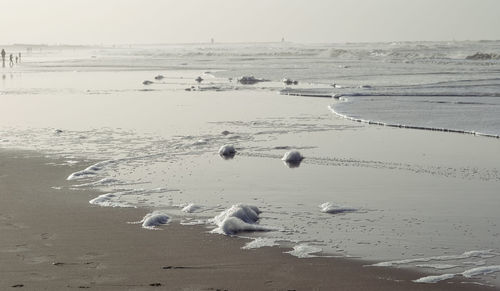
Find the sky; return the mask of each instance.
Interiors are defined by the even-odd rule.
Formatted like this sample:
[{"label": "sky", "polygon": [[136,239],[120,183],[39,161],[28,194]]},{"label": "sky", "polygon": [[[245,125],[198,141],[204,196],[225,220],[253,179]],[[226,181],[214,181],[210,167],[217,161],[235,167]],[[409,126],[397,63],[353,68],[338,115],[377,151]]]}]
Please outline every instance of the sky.
[{"label": "sky", "polygon": [[217,42],[259,42],[280,41],[283,36],[287,41],[313,43],[323,43],[434,40],[467,40],[500,39],[500,0],[252,0],[23,0],[0,0],[0,43],[89,44],[171,43],[208,42],[212,37]]}]

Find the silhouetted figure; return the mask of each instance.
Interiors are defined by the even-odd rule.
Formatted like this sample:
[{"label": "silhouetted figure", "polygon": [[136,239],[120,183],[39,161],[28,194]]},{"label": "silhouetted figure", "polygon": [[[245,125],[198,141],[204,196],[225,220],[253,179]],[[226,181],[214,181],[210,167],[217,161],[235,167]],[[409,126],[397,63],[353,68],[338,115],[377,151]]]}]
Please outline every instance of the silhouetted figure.
[{"label": "silhouetted figure", "polygon": [[10,64],[9,62],[11,68],[12,67],[13,67],[14,64],[13,59],[13,54],[10,54]]},{"label": "silhouetted figure", "polygon": [[2,60],[2,67],[5,67],[5,57],[6,53],[4,49],[3,48],[1,52]]},{"label": "silhouetted figure", "polygon": [[15,62],[17,65],[18,61],[18,56],[15,56]]},{"label": "silhouetted figure", "polygon": [[21,63],[21,52],[19,52],[18,55],[19,59],[19,63]]}]

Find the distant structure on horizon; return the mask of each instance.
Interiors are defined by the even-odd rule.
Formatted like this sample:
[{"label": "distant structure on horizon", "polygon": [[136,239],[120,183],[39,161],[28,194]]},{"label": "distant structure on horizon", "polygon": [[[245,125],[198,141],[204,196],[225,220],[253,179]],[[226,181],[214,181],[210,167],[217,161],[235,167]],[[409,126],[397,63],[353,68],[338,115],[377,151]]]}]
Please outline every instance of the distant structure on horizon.
[{"label": "distant structure on horizon", "polygon": [[214,44],[214,38],[211,38],[211,43]]}]

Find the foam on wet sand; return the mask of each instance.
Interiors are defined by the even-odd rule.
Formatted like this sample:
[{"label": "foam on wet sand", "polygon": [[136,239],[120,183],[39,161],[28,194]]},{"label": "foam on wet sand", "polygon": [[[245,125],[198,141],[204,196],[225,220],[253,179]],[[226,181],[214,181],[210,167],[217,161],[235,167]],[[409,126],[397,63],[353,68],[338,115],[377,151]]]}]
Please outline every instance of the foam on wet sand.
[{"label": "foam on wet sand", "polygon": [[233,145],[231,145],[227,144],[220,147],[218,152],[219,154],[220,155],[224,157],[233,157],[236,153],[236,151]]},{"label": "foam on wet sand", "polygon": [[419,262],[440,261],[444,261],[464,259],[471,258],[488,258],[495,257],[496,253],[492,250],[475,250],[471,251],[467,251],[461,254],[453,255],[445,255],[441,256],[427,257],[408,259],[381,262],[373,264],[372,266],[383,267],[389,267],[397,265],[407,264]]},{"label": "foam on wet sand", "polygon": [[218,215],[212,219],[212,222],[218,226],[212,232],[221,234],[232,235],[244,231],[269,231],[273,229],[269,227],[258,225],[260,211],[257,207],[249,205],[241,204],[236,204],[225,210]]},{"label": "foam on wet sand", "polygon": [[242,248],[243,249],[255,249],[265,247],[279,246],[275,239],[269,238],[264,238],[260,237],[260,238],[253,239],[253,240],[245,244]]},{"label": "foam on wet sand", "polygon": [[83,170],[72,173],[67,177],[67,180],[74,180],[87,178],[92,177],[96,175],[105,167],[111,164],[115,163],[115,161],[113,160],[105,160],[107,161],[102,161],[94,164],[88,167]]},{"label": "foam on wet sand", "polygon": [[190,203],[183,207],[181,211],[185,212],[186,213],[192,213],[197,211],[202,208],[200,205],[197,205],[193,203]]},{"label": "foam on wet sand", "polygon": [[300,152],[296,151],[287,151],[282,158],[283,161],[289,163],[300,163],[304,158],[301,154]]},{"label": "foam on wet sand", "polygon": [[358,210],[357,209],[350,207],[337,205],[331,202],[326,202],[320,205],[319,205],[321,212],[332,214],[339,214],[352,212],[356,212]]},{"label": "foam on wet sand", "polygon": [[170,217],[164,213],[160,211],[154,211],[156,212],[149,213],[146,215],[144,217],[140,222],[142,223],[142,227],[148,229],[157,229],[157,227],[168,223],[170,219]]},{"label": "foam on wet sand", "polygon": [[[124,223],[144,215],[144,209],[134,208],[130,209],[91,207],[85,206],[88,199],[99,194],[93,190],[72,190],[70,181],[63,180],[73,170],[68,166],[48,165],[47,159],[35,157],[31,152],[28,159],[12,153],[3,154],[0,150],[0,191],[4,203],[0,203],[0,250],[2,257],[0,268],[11,272],[0,272],[0,289],[7,289],[15,285],[23,285],[30,290],[61,290],[69,287],[120,290],[133,286],[149,288],[151,284],[160,284],[174,290],[188,289],[271,290],[278,288],[299,290],[322,289],[328,290],[332,286],[347,290],[420,290],[411,280],[419,275],[410,271],[378,268],[364,268],[363,263],[346,259],[297,258],[282,254],[283,248],[263,248],[252,251],[241,251],[242,240],[209,234],[203,226],[181,226],[173,221],[162,231],[137,231],[137,227]],[[437,283],[441,290],[488,290],[481,286]],[[246,215],[235,215],[254,223],[260,211],[254,207],[239,207],[247,210],[235,211]],[[161,212],[147,216],[143,223],[154,225],[165,220]],[[314,254],[315,249],[304,246],[295,248],[298,254]],[[51,186],[57,184],[63,187],[55,193]],[[388,277],[402,279],[398,281],[381,279]],[[49,251],[53,256],[44,258]],[[60,217],[71,217],[70,221]],[[231,216],[221,214],[221,218]],[[269,281],[274,282],[270,288]]]},{"label": "foam on wet sand", "polygon": [[462,276],[465,278],[472,278],[478,276],[482,276],[492,274],[500,271],[500,265],[494,265],[490,266],[486,266],[473,268],[460,273],[452,273],[448,274],[436,275],[426,276],[415,280],[412,282],[421,283],[436,283],[444,280],[448,280],[453,278],[457,276]]},{"label": "foam on wet sand", "polygon": [[318,247],[313,246],[306,244],[300,244],[293,247],[293,250],[286,252],[287,253],[293,256],[300,258],[308,258],[317,257],[317,255],[316,254],[322,251],[322,249]]}]

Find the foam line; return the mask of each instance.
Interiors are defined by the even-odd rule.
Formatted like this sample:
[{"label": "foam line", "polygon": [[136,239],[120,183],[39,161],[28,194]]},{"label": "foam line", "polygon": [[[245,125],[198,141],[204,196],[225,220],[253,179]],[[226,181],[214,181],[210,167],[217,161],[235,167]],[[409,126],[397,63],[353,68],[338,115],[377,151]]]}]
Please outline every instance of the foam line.
[{"label": "foam line", "polygon": [[468,134],[472,135],[479,136],[494,138],[500,138],[500,135],[489,134],[473,131],[452,129],[418,126],[399,124],[394,124],[381,122],[352,117],[345,114],[340,113],[336,111],[332,105],[329,105],[328,108],[336,115],[347,120],[356,122],[382,126],[402,128],[408,129],[412,129],[444,132],[455,133]]}]

